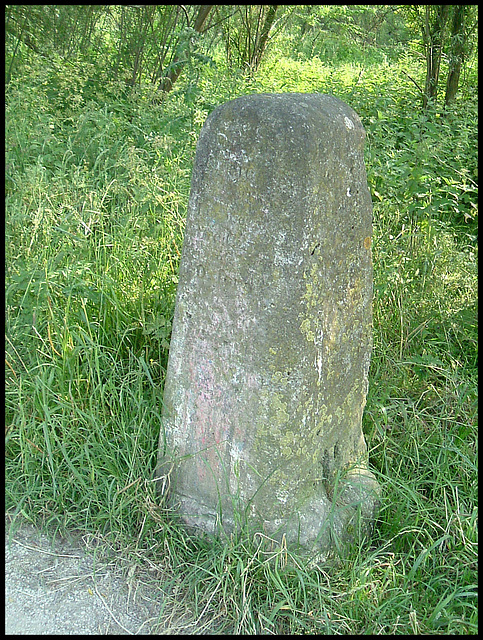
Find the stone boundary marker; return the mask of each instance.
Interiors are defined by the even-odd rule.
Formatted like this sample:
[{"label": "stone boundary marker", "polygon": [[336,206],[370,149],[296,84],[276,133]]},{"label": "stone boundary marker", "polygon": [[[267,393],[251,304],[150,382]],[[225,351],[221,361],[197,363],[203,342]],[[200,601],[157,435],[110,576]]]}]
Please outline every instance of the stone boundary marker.
[{"label": "stone boundary marker", "polygon": [[363,158],[364,130],[357,114],[341,100],[326,94],[251,94],[223,104],[212,112],[200,133],[193,173],[165,389],[158,469],[159,482],[187,524],[212,532],[230,532],[246,523],[269,536],[324,553],[371,530],[379,503],[379,486],[367,467],[367,452],[361,425],[366,398],[372,339],[372,207]]}]

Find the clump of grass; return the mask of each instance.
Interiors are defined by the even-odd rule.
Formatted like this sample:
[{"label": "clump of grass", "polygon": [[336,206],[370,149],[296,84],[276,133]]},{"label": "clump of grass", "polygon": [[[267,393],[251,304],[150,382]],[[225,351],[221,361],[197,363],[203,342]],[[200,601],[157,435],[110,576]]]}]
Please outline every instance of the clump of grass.
[{"label": "clump of grass", "polygon": [[[7,279],[6,300],[6,431],[7,471],[15,479],[7,488],[7,508],[23,512],[35,511],[40,521],[66,527],[80,518],[88,529],[113,530],[132,531],[137,517],[132,506],[134,490],[140,483],[143,488],[155,461],[164,374],[166,365],[189,178],[189,168],[179,167],[181,155],[174,153],[165,134],[150,130],[147,123],[141,133],[126,118],[93,104],[69,110],[67,123],[44,100],[34,75],[33,86],[12,89],[9,106],[13,115],[22,103],[23,91],[33,91],[42,107],[41,115],[21,109],[19,118],[10,115],[7,128],[8,154],[14,179],[7,193],[8,220],[6,226]],[[29,138],[43,140],[43,144],[26,146]]]},{"label": "clump of grass", "polygon": [[[329,69],[320,62],[283,60],[283,74],[268,60],[259,75],[243,84],[240,78],[208,68],[199,82],[202,92],[190,98],[183,83],[159,105],[153,105],[149,91],[130,96],[114,84],[85,99],[69,94],[68,84],[42,62],[22,82],[10,84],[7,95],[6,213],[6,510],[13,516],[62,531],[73,527],[103,536],[123,561],[152,569],[151,579],[165,586],[166,600],[159,613],[160,630],[195,633],[477,634],[476,581],[477,514],[476,265],[473,132],[476,120],[470,100],[445,120],[414,116],[416,99],[411,86],[402,92],[400,67],[347,65]],[[369,548],[354,549],[334,568],[296,555],[282,545],[244,530],[226,541],[192,535],[157,497],[153,480],[159,434],[162,395],[192,161],[198,129],[216,104],[246,91],[328,91],[348,101],[361,115],[367,131],[367,172],[374,201],[374,348],[364,426],[373,470],[383,488],[383,504]],[[63,89],[58,100],[47,93],[52,84]]]}]

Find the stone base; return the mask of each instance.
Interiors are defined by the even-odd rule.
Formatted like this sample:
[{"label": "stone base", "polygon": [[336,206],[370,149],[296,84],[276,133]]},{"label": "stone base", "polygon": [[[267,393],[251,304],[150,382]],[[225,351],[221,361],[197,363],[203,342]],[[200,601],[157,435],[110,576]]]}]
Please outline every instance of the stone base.
[{"label": "stone base", "polygon": [[350,547],[353,544],[361,544],[370,537],[380,505],[381,488],[374,476],[365,466],[352,469],[339,479],[332,489],[331,500],[322,485],[315,488],[318,494],[306,500],[306,504],[283,520],[279,518],[262,518],[246,514],[247,510],[242,507],[238,511],[236,504],[230,512],[215,511],[191,497],[174,493],[170,496],[170,502],[179,512],[183,521],[195,530],[200,530],[212,535],[227,536],[247,526],[254,532],[261,532],[266,536],[280,542],[284,541],[290,550],[296,550],[304,555],[315,552],[321,560]]}]

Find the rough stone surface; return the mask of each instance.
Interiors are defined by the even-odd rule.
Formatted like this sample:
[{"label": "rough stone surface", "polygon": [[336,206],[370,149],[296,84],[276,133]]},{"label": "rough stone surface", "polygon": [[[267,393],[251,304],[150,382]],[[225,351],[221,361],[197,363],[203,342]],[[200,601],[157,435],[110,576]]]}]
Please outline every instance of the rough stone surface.
[{"label": "rough stone surface", "polygon": [[334,96],[313,94],[262,94],[242,97],[219,106],[208,118],[200,134],[193,173],[165,389],[158,475],[186,522],[208,531],[230,531],[247,520],[266,534],[311,548],[330,550],[336,539],[353,539],[352,531],[369,531],[378,505],[378,485],[366,466],[366,449],[361,424],[366,398],[372,339],[372,208],[363,158],[364,131],[357,113]]}]

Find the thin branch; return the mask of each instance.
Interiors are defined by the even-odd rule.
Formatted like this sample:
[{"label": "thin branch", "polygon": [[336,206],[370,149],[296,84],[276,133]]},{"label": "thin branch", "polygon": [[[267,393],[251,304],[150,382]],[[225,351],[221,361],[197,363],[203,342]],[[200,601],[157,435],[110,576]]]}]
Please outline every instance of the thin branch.
[{"label": "thin branch", "polygon": [[415,85],[417,87],[421,94],[424,94],[424,92],[418,83],[408,74],[403,70],[402,69],[402,73],[408,77]]},{"label": "thin branch", "polygon": [[187,23],[187,27],[190,28],[190,21],[188,13],[184,5],[179,5],[180,7],[184,12],[186,17]]}]

